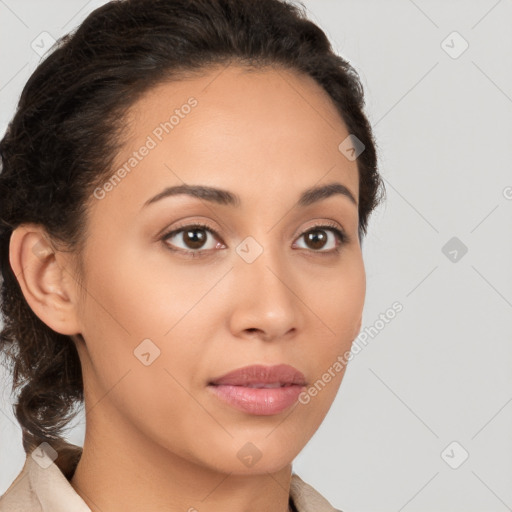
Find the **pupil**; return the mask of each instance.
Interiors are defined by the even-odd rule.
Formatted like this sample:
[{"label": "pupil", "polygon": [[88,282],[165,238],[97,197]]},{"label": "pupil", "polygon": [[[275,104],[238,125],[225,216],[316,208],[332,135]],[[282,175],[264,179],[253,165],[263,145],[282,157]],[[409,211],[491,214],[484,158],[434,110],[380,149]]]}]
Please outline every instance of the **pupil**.
[{"label": "pupil", "polygon": [[[313,243],[313,248],[317,249],[321,248],[325,245],[326,239],[326,235],[324,231],[320,230],[313,230],[315,231],[311,231],[308,235],[308,241]],[[317,243],[320,242],[320,244]]]},{"label": "pupil", "polygon": [[[204,243],[205,240],[204,229],[200,228],[198,228],[187,231],[187,244],[192,244],[190,248],[196,249],[200,248]],[[200,236],[196,236],[198,232],[203,234],[201,234]]]}]

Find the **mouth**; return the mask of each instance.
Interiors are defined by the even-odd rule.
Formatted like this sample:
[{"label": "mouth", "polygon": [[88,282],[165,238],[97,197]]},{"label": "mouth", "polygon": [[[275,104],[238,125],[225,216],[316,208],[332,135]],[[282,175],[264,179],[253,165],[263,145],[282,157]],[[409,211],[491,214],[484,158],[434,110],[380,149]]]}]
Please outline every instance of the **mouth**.
[{"label": "mouth", "polygon": [[254,365],[243,367],[230,372],[209,382],[210,385],[224,385],[241,386],[257,388],[266,387],[271,388],[275,388],[293,385],[306,386],[304,374],[292,366],[285,364],[273,365],[275,366]]},{"label": "mouth", "polygon": [[293,385],[288,383],[274,382],[276,383],[251,383],[244,386],[244,387],[253,388],[267,388],[265,389],[278,388]]},{"label": "mouth", "polygon": [[256,415],[272,415],[280,413],[294,404],[297,400],[300,393],[305,389],[306,383],[304,375],[295,368],[289,365],[283,364],[272,366],[255,365],[237,369],[209,382],[208,387],[216,397],[226,404],[246,413]]}]

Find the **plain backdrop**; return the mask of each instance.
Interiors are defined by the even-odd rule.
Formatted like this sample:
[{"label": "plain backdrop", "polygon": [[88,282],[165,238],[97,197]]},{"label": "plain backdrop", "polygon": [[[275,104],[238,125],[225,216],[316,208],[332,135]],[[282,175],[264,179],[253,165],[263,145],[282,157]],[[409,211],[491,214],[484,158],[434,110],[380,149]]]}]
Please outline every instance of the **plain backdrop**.
[{"label": "plain backdrop", "polygon": [[[363,247],[368,281],[362,332],[368,333],[368,343],[351,361],[336,400],[320,429],[294,462],[294,471],[345,512],[415,511],[488,512],[512,510],[512,207],[512,2],[508,0],[451,1],[431,0],[305,0],[311,18],[326,31],[336,50],[358,70],[366,91],[367,113],[374,128],[379,150],[379,165],[387,187],[387,201],[373,216]],[[55,39],[72,29],[104,0],[0,0],[0,133],[4,132],[25,82],[40,60],[39,53]],[[0,374],[0,493],[4,492],[23,466],[24,457],[19,427],[12,414],[8,375]],[[383,326],[379,319],[397,300],[404,308]],[[69,432],[70,441],[83,442],[83,416]]]}]

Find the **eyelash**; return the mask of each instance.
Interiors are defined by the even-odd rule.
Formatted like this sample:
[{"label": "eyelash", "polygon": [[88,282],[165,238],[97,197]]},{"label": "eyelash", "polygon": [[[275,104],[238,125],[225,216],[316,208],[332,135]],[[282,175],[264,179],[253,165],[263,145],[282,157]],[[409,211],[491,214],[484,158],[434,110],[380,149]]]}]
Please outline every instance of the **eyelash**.
[{"label": "eyelash", "polygon": [[[209,232],[219,239],[221,238],[215,230],[206,224],[198,223],[180,226],[172,230],[163,235],[161,239],[169,250],[185,255],[187,257],[195,258],[207,256],[212,249],[200,250],[195,251],[173,248],[165,242],[173,236],[183,231],[197,229],[203,229]],[[310,227],[299,236],[299,238],[312,231],[324,229],[334,232],[340,242],[335,248],[328,251],[320,251],[310,250],[316,254],[320,254],[324,256],[331,256],[337,254],[339,254],[343,246],[350,242],[348,235],[333,224],[324,223]]]}]

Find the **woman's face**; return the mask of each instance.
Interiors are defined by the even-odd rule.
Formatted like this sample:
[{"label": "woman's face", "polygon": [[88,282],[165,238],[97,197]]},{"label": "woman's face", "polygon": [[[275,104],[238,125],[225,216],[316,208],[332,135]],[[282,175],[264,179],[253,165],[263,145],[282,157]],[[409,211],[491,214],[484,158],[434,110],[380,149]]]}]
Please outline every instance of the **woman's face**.
[{"label": "woman's face", "polygon": [[[136,103],[126,118],[126,143],[118,155],[112,178],[91,196],[87,243],[83,255],[86,292],[79,307],[80,336],[76,339],[83,367],[89,430],[108,428],[123,441],[155,446],[193,463],[231,473],[278,471],[293,460],[321,424],[337,393],[343,372],[336,363],[359,332],[365,292],[365,275],[358,233],[358,162],[347,158],[338,146],[350,135],[326,93],[310,77],[270,69],[248,72],[232,66],[210,70],[202,77],[157,86]],[[230,371],[252,365],[272,365],[289,364],[302,373],[305,380],[301,402],[292,391],[220,387],[209,384]],[[167,188],[188,185],[221,189],[238,198],[234,204],[216,195],[196,197],[183,193],[160,196]],[[300,197],[310,188],[339,184],[338,192]],[[331,379],[311,393],[307,392],[330,369]],[[240,397],[234,406],[221,397],[234,391]],[[335,230],[344,232],[344,242]],[[198,224],[206,227],[183,229]]]}]

